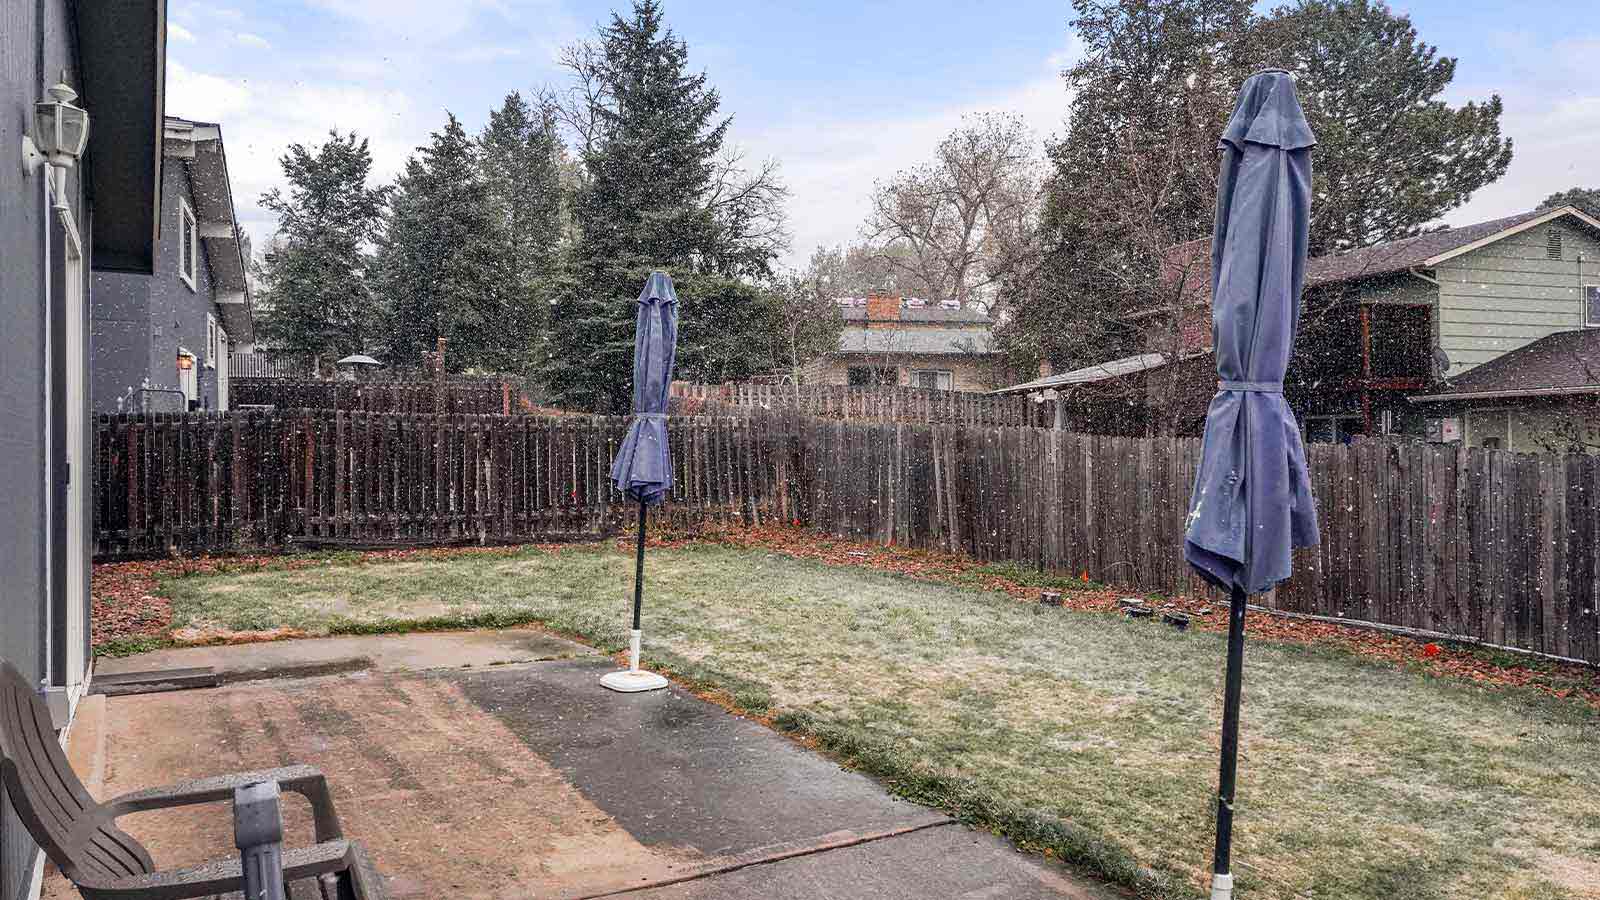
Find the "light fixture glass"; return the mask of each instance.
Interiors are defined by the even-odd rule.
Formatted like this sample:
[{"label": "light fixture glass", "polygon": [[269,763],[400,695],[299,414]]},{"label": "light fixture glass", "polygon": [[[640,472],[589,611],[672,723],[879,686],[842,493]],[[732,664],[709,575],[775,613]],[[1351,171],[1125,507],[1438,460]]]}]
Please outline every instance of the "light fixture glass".
[{"label": "light fixture glass", "polygon": [[195,359],[192,355],[184,354],[177,355],[177,366],[179,370],[189,370],[194,367]]},{"label": "light fixture glass", "polygon": [[34,139],[40,153],[44,155],[51,165],[64,168],[72,167],[85,150],[89,131],[89,114],[72,103],[78,94],[66,83],[66,74],[63,70],[62,80],[47,90],[52,99],[42,100],[35,104],[34,119]]}]

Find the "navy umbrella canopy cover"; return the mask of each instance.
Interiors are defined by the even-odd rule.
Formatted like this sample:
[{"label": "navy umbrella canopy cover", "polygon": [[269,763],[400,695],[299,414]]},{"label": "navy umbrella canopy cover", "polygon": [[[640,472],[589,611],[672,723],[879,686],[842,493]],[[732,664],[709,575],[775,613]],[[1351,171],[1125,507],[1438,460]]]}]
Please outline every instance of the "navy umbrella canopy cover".
[{"label": "navy umbrella canopy cover", "polygon": [[1300,431],[1281,391],[1297,329],[1307,250],[1311,193],[1311,149],[1316,142],[1300,106],[1291,75],[1278,69],[1253,74],[1241,88],[1236,108],[1219,141],[1221,157],[1212,260],[1213,339],[1219,384],[1206,419],[1202,456],[1193,491],[1184,549],[1186,560],[1209,582],[1225,590],[1240,589],[1247,594],[1264,592],[1292,574],[1291,548],[1317,544],[1317,521]]},{"label": "navy umbrella canopy cover", "polygon": [[673,487],[673,476],[668,447],[666,416],[674,367],[678,324],[678,303],[671,278],[663,272],[652,272],[637,300],[633,384],[633,411],[635,416],[613,462],[611,473],[613,484],[631,498],[650,505],[660,504]]}]

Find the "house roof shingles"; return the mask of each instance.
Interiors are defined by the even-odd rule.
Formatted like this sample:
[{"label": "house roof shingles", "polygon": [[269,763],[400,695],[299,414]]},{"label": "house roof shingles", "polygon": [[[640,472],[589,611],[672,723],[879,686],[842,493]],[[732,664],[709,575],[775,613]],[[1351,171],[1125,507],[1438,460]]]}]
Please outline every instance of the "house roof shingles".
[{"label": "house roof shingles", "polygon": [[1415,403],[1514,396],[1531,397],[1600,392],[1600,328],[1587,328],[1551,334],[1490,360],[1442,384],[1432,393],[1412,398]]},{"label": "house roof shingles", "polygon": [[868,328],[848,325],[841,335],[839,352],[845,354],[906,354],[929,355],[988,354],[996,353],[991,332],[987,329],[935,327],[895,328]]},{"label": "house roof shingles", "polygon": [[1502,218],[1460,227],[1431,232],[1341,253],[1324,255],[1307,261],[1306,288],[1399,272],[1421,265],[1431,258],[1468,245],[1548,214],[1550,209],[1530,211]]},{"label": "house roof shingles", "polygon": [[[976,309],[965,307],[954,309],[943,308],[935,306],[921,307],[901,306],[898,321],[903,323],[924,324],[946,323],[989,324],[991,320],[987,314]],[[841,307],[841,316],[847,322],[867,321],[869,311],[864,307]]]}]

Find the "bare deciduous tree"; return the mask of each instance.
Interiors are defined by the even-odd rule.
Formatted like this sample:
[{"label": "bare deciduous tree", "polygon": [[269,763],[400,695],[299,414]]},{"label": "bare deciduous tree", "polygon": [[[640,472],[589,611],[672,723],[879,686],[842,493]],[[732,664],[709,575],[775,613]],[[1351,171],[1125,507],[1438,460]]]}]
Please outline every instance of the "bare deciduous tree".
[{"label": "bare deciduous tree", "polygon": [[933,299],[965,301],[988,296],[1000,281],[1038,264],[1038,221],[1041,202],[1040,168],[1034,137],[1019,115],[991,113],[969,117],[939,144],[932,162],[903,172],[875,186],[862,236],[888,270],[904,274],[926,286]]}]

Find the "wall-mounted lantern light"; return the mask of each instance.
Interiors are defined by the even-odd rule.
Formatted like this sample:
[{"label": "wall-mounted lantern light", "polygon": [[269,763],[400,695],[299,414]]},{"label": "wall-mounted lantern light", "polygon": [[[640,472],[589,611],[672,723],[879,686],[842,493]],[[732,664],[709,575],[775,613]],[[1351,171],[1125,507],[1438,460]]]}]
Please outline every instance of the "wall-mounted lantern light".
[{"label": "wall-mounted lantern light", "polygon": [[74,166],[86,148],[90,124],[88,112],[72,103],[79,96],[66,82],[66,72],[62,71],[61,81],[47,89],[50,99],[38,101],[35,105],[32,136],[24,136],[23,164],[29,174],[43,162],[55,168],[59,186],[64,188],[66,171]]}]

